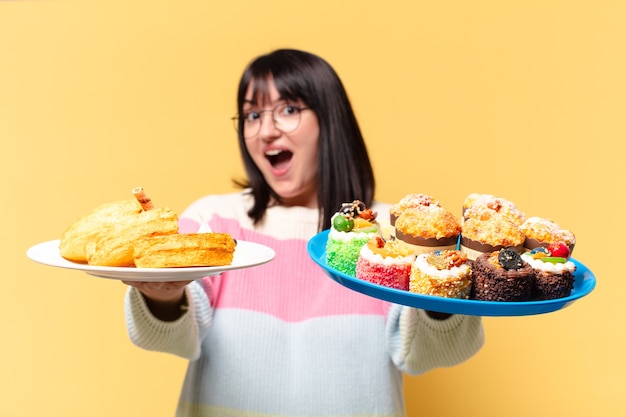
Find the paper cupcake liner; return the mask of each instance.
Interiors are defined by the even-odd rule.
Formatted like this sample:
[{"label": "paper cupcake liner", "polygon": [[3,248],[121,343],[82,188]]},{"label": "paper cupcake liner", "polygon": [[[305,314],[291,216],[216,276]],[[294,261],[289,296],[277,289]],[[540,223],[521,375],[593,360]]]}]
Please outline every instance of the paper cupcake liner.
[{"label": "paper cupcake liner", "polygon": [[458,242],[458,236],[454,236],[440,239],[432,238],[426,238],[408,235],[396,229],[396,238],[402,241],[412,249],[416,255],[432,252],[438,250],[453,250],[457,248]]},{"label": "paper cupcake liner", "polygon": [[[532,250],[538,247],[542,247],[546,248],[551,244],[547,242],[543,242],[533,238],[529,238],[527,237],[524,242],[523,247],[528,250]],[[575,243],[573,243],[568,245],[568,246],[570,250],[570,257],[574,249]]]},{"label": "paper cupcake liner", "polygon": [[508,248],[513,250],[519,253],[522,253],[525,247],[522,245],[507,247],[503,245],[492,245],[478,241],[474,240],[461,236],[460,243],[460,251],[466,254],[470,260],[474,261],[477,257],[484,253],[489,253],[503,249]]}]

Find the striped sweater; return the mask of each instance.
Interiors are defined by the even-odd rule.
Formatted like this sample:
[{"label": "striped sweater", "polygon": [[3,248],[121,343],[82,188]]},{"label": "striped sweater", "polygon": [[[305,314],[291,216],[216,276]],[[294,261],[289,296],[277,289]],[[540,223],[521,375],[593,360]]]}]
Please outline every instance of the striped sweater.
[{"label": "striped sweater", "polygon": [[[263,417],[340,417],[392,417],[405,415],[402,394],[402,373],[419,374],[437,367],[451,366],[463,362],[477,352],[483,344],[483,331],[480,318],[456,315],[444,321],[431,320],[423,311],[384,302],[347,289],[330,279],[309,257],[306,250],[307,241],[317,232],[318,211],[308,207],[270,207],[262,224],[254,226],[246,214],[252,199],[245,192],[205,197],[195,202],[180,216],[180,232],[194,232],[205,222],[213,231],[230,233],[237,239],[263,244],[276,250],[276,259],[264,265],[225,273],[195,281],[185,288],[190,310],[175,322],[160,322],[149,311],[140,293],[129,287],[125,303],[128,332],[132,341],[142,348],[166,352],[188,359],[189,364],[176,416]],[[386,213],[387,205],[375,204],[373,210]]]}]

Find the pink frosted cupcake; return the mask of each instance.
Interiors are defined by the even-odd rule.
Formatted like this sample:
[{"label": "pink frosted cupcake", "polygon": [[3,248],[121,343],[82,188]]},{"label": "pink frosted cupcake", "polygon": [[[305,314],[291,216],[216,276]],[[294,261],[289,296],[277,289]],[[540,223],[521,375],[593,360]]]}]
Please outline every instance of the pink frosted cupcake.
[{"label": "pink frosted cupcake", "polygon": [[363,280],[376,284],[392,288],[403,290],[408,290],[409,286],[409,276],[412,263],[415,257],[412,250],[399,241],[395,240],[385,241],[379,237],[373,237],[361,248],[359,257],[356,267],[356,277]]}]

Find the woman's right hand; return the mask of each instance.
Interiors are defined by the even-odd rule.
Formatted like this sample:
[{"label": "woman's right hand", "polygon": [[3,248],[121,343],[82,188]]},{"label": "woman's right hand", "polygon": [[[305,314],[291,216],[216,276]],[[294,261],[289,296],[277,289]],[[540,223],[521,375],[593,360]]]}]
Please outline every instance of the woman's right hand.
[{"label": "woman's right hand", "polygon": [[186,309],[185,287],[193,281],[152,282],[126,281],[121,281],[125,284],[135,288],[141,292],[150,310],[154,316],[164,321],[173,321],[182,316]]}]

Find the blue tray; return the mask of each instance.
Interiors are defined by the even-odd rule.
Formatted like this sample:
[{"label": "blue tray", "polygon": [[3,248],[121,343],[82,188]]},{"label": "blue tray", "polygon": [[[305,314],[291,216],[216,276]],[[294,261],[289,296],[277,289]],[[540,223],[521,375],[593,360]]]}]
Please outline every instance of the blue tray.
[{"label": "blue tray", "polygon": [[325,271],[328,276],[340,284],[352,290],[380,299],[395,303],[428,310],[447,313],[481,316],[515,316],[534,315],[552,312],[565,308],[577,300],[587,295],[594,289],[596,282],[594,274],[583,264],[572,258],[571,260],[576,266],[574,287],[569,297],[542,301],[512,302],[502,302],[456,299],[417,294],[371,283],[343,273],[327,265],[325,252],[328,230],[324,230],[309,240],[307,248],[310,257]]}]

